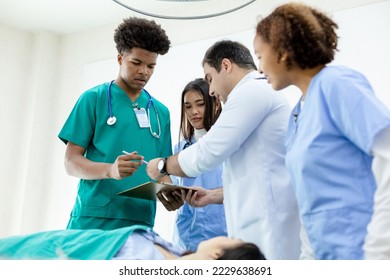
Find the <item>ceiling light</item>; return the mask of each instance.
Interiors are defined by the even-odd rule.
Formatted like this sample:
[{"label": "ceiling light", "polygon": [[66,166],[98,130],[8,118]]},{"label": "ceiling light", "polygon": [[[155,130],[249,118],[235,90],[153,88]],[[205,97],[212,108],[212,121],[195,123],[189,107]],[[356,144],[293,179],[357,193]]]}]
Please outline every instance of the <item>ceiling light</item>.
[{"label": "ceiling light", "polygon": [[[191,20],[202,19],[220,16],[228,14],[239,10],[247,6],[256,1],[256,0],[237,1],[242,3],[235,6],[228,8],[224,10],[217,11],[209,14],[199,15],[187,15],[183,16],[173,15],[161,15],[163,14],[149,12],[141,9],[135,8],[133,3],[132,3],[132,7],[124,2],[127,2],[134,2],[135,1],[117,0],[112,0],[122,6],[134,12],[148,16],[158,18],[164,19],[183,20]],[[196,4],[200,5],[203,1],[204,10],[208,10],[207,5],[211,5],[209,4],[214,1],[211,0],[156,0],[159,2],[171,2],[170,4],[174,3],[178,5],[185,5],[185,3],[190,4]],[[219,9],[223,8],[225,3],[220,1],[216,4]],[[158,4],[161,5],[162,3]]]}]

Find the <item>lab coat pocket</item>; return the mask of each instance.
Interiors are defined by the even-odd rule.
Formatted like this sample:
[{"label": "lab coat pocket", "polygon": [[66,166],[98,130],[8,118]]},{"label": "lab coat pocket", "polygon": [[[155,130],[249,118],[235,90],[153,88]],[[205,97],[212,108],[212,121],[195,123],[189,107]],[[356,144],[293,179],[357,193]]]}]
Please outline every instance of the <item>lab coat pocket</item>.
[{"label": "lab coat pocket", "polygon": [[229,187],[228,194],[230,196],[228,199],[230,206],[225,207],[230,210],[232,216],[232,220],[239,222],[238,228],[245,228],[250,227],[254,224],[258,223],[262,220],[266,220],[273,216],[274,212],[272,189],[271,184],[267,183],[267,181],[262,178],[263,174],[248,174],[248,175],[241,177],[233,182]]}]

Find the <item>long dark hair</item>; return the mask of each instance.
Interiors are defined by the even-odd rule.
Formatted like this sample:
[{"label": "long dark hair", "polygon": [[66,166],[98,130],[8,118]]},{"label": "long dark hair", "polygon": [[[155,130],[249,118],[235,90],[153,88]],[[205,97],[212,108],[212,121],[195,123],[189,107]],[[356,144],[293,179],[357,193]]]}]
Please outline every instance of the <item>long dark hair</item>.
[{"label": "long dark hair", "polygon": [[223,253],[218,259],[219,260],[266,260],[266,259],[260,250],[255,244],[251,243],[243,243],[243,244],[237,247],[228,249],[225,249]]},{"label": "long dark hair", "polygon": [[[246,242],[236,247],[228,249],[223,250],[222,254],[216,259],[218,260],[266,260],[265,256],[263,254],[257,245],[250,243]],[[191,251],[185,251],[181,256],[189,255],[195,252]]]},{"label": "long dark hair", "polygon": [[[222,110],[222,108],[219,100],[214,97],[209,95],[209,84],[205,79],[201,78],[197,78],[186,85],[182,92],[181,99],[181,118],[179,136],[179,142],[181,138],[190,141],[194,133],[194,128],[186,117],[185,112],[184,99],[187,92],[191,90],[200,93],[203,97],[205,103],[205,107],[203,119],[203,124],[206,131],[208,131],[218,118]],[[216,107],[216,103],[220,103],[218,107]]]}]

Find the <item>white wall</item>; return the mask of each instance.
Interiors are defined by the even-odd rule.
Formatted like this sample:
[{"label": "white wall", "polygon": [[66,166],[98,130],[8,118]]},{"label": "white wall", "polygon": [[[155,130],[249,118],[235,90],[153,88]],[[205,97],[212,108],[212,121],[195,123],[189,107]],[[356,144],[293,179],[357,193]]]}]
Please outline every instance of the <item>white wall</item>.
[{"label": "white wall", "polygon": [[390,56],[389,52],[390,42],[389,28],[390,20],[390,0],[376,5],[367,6],[337,13],[334,14],[334,19],[339,25],[339,52],[336,57],[335,63],[347,65],[364,73],[372,84],[379,98],[390,108],[390,92],[388,82],[390,71]]},{"label": "white wall", "polygon": [[[58,140],[57,135],[76,100],[83,90],[94,83],[107,81],[116,77],[117,71],[115,60],[116,54],[112,38],[114,25],[85,33],[65,36],[61,36],[45,32],[34,34],[0,24],[0,83],[1,107],[0,170],[0,236],[51,229],[65,228],[76,193],[77,180],[65,174],[63,164],[64,144]],[[335,64],[344,64],[358,69],[368,77],[381,100],[390,108],[390,97],[385,83],[390,71],[390,40],[387,29],[390,24],[390,1],[385,1],[377,4],[334,13],[334,19],[339,23],[340,51],[336,57]],[[151,94],[165,103],[171,111],[172,133],[173,142],[178,138],[179,98],[182,89],[188,81],[203,75],[200,62],[207,47],[218,39],[227,38],[240,41],[252,49],[253,30],[238,32],[232,29],[233,34],[210,38],[206,34],[201,41],[188,42],[192,36],[185,36],[187,41],[180,41],[175,33],[175,46],[167,55],[159,57],[155,73],[147,87]],[[164,237],[170,240],[173,218],[173,214],[159,208],[155,229]],[[296,89],[290,88],[284,92],[293,104],[299,95]],[[223,23],[218,27],[226,34],[227,30]],[[218,26],[213,26],[213,31],[217,30]]]}]

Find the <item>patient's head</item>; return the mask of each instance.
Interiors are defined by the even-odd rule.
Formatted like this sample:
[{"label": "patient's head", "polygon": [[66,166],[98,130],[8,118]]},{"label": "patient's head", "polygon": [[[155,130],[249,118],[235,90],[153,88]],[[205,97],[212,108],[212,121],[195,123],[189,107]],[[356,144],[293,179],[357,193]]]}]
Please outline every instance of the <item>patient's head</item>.
[{"label": "patient's head", "polygon": [[222,255],[217,259],[219,260],[266,260],[266,259],[262,253],[256,245],[252,243],[244,243],[236,247],[227,249],[224,250]]},{"label": "patient's head", "polygon": [[225,260],[265,260],[264,256],[256,245],[251,243],[246,243],[239,239],[235,239],[227,237],[220,236],[204,241],[199,244],[198,249],[195,253],[187,255],[189,258],[196,259],[202,259]]}]

